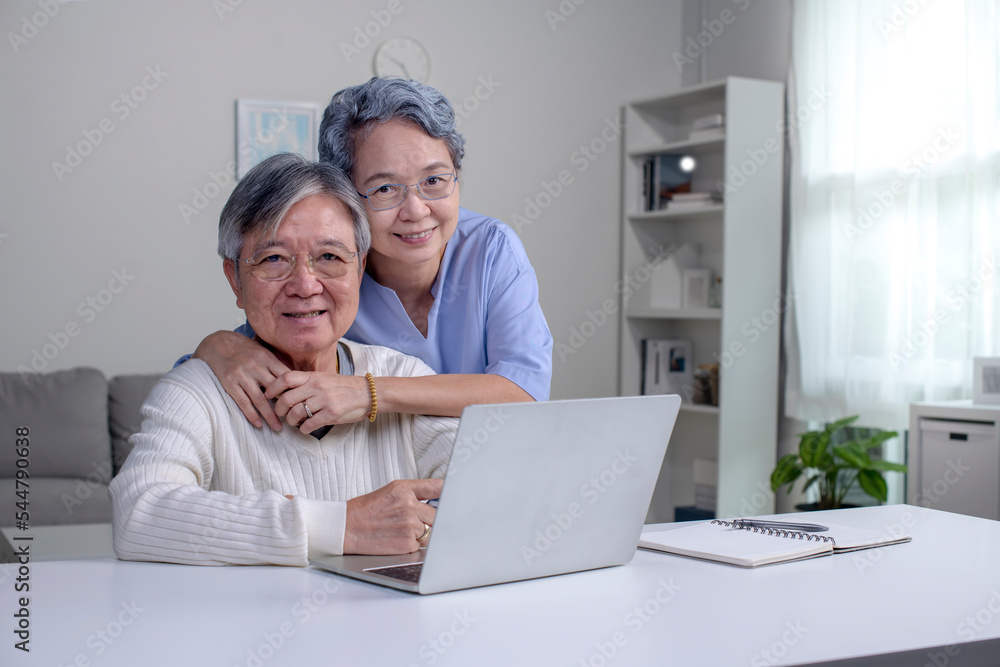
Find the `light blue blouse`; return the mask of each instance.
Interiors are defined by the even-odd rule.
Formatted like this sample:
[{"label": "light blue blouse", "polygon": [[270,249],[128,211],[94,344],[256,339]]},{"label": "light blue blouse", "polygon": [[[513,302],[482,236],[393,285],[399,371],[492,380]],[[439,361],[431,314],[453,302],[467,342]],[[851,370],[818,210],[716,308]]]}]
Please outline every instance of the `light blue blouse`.
[{"label": "light blue blouse", "polygon": [[446,247],[437,279],[432,287],[434,301],[430,311],[426,340],[414,326],[394,291],[379,284],[366,273],[362,282],[358,316],[345,337],[351,340],[390,347],[420,358],[438,373],[496,374],[509,379],[539,401],[548,399],[550,390],[553,340],[538,301],[537,278],[520,240],[508,226],[499,221],[461,208],[456,230]]},{"label": "light blue blouse", "polygon": [[[421,359],[438,373],[496,374],[511,380],[538,401],[548,400],[551,380],[553,340],[538,301],[537,278],[518,236],[503,222],[461,208],[456,230],[446,247],[437,279],[432,287],[434,301],[430,311],[426,339],[414,326],[394,291],[379,284],[366,273],[361,283],[358,315],[345,337],[358,342],[389,347]],[[252,329],[245,324],[236,331],[252,337]]]}]

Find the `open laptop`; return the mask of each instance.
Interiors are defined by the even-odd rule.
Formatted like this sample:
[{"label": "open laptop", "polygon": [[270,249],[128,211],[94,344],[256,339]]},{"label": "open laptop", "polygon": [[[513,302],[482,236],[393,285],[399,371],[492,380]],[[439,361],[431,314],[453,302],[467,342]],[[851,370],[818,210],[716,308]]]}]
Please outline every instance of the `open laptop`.
[{"label": "open laptop", "polygon": [[428,545],[415,553],[396,556],[334,556],[311,560],[314,566],[342,575],[421,594],[427,594],[549,576],[628,563],[633,557],[680,405],[679,395],[661,395],[469,406],[463,412]]}]

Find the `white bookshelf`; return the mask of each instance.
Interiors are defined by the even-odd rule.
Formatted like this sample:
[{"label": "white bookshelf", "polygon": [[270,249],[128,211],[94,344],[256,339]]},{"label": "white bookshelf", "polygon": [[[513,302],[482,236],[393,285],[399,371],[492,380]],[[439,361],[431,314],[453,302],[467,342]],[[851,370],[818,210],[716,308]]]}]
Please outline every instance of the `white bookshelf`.
[{"label": "white bookshelf", "polygon": [[[774,512],[773,496],[765,492],[776,459],[778,416],[778,382],[780,319],[773,316],[781,303],[781,229],[783,150],[783,85],[775,82],[732,78],[624,105],[623,206],[621,219],[623,280],[637,284],[659,250],[681,242],[698,244],[700,264],[722,278],[722,308],[668,309],[651,306],[647,282],[622,293],[619,393],[626,396],[642,393],[642,341],[647,338],[692,340],[694,365],[721,361],[719,407],[684,402],[649,513],[648,521],[673,521],[675,507],[694,504],[693,465],[694,459],[718,460],[718,517]],[[643,160],[658,153],[687,153],[698,161],[691,188],[696,191],[717,191],[720,184],[729,183],[722,203],[679,212],[643,210]],[[692,141],[688,137],[693,119],[715,113],[724,113],[725,125],[722,137]]]}]

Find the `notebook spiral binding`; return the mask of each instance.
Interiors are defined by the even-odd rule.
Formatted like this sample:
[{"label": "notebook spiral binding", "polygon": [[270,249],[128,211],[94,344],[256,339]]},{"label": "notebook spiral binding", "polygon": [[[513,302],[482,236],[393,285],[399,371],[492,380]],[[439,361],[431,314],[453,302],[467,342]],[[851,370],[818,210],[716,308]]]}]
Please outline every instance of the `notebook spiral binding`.
[{"label": "notebook spiral binding", "polygon": [[731,521],[718,519],[710,521],[713,524],[720,525],[732,528],[736,528],[769,535],[809,541],[817,541],[834,542],[833,537],[799,531],[771,528],[765,528],[747,523],[738,519]]}]

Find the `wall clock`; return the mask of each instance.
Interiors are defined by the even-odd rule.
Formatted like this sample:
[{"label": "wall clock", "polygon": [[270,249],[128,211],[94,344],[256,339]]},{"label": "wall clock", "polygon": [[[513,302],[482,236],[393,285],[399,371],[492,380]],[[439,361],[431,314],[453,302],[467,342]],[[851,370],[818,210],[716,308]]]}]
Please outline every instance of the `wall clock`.
[{"label": "wall clock", "polygon": [[425,82],[429,76],[430,68],[430,57],[425,47],[413,38],[400,36],[387,39],[376,50],[373,63],[374,71],[377,76],[390,76],[394,75]]}]

